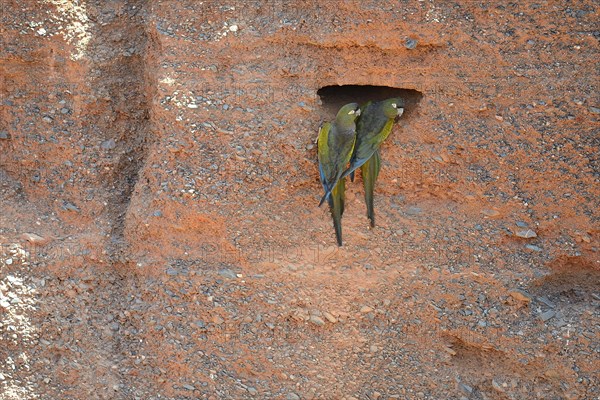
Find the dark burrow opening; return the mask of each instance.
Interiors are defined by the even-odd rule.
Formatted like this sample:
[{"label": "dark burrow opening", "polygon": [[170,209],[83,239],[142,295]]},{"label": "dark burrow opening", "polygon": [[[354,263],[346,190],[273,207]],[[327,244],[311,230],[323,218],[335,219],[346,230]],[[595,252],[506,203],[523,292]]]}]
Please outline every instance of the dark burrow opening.
[{"label": "dark burrow opening", "polygon": [[335,85],[321,87],[317,92],[322,102],[323,106],[328,118],[332,118],[342,106],[348,103],[356,102],[362,105],[368,101],[377,101],[395,97],[402,97],[405,101],[405,112],[409,114],[415,108],[422,98],[423,94],[417,90],[397,88],[386,86],[360,85]]}]

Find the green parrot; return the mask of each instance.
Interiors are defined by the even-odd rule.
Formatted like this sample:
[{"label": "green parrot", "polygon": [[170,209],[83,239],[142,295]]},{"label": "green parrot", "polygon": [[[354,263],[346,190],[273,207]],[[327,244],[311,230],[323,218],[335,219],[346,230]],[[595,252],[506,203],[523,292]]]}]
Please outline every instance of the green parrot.
[{"label": "green parrot", "polygon": [[334,122],[326,122],[320,128],[318,140],[318,155],[320,178],[325,192],[319,204],[320,207],[326,199],[331,210],[338,245],[342,247],[342,239],[341,218],[344,212],[345,190],[345,180],[342,176],[353,154],[356,137],[356,119],[360,114],[360,109],[357,103],[351,103],[342,107],[337,114]]},{"label": "green parrot", "polygon": [[379,152],[379,148],[383,142],[390,134],[394,123],[402,114],[404,110],[404,100],[401,98],[391,98],[377,102],[368,102],[361,107],[361,115],[356,124],[357,136],[354,152],[351,159],[349,168],[344,172],[343,177],[350,175],[352,181],[354,181],[354,173],[356,169],[360,167],[362,173],[365,192],[365,200],[367,207],[367,213],[371,227],[375,227],[373,199],[374,188],[381,166],[381,160]]}]

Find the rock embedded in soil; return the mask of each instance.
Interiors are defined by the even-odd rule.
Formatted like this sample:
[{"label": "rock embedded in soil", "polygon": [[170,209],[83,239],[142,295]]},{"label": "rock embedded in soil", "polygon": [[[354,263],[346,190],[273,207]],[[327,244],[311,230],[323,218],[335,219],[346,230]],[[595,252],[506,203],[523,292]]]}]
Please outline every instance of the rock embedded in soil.
[{"label": "rock embedded in soil", "polygon": [[323,311],[323,315],[329,322],[333,323],[337,323],[337,318],[336,318],[330,313],[325,311],[324,313]]},{"label": "rock embedded in soil", "polygon": [[529,244],[528,244],[524,247],[526,248],[533,251],[540,252],[543,250],[539,247],[535,245]]},{"label": "rock embedded in soil", "polygon": [[23,239],[34,245],[38,245],[41,246],[47,244],[50,240],[50,238],[46,238],[41,236],[34,233],[23,233],[21,236]]},{"label": "rock embedded in soil", "polygon": [[531,301],[531,295],[519,289],[512,291],[508,294],[516,300],[526,303],[532,302]]},{"label": "rock embedded in soil", "polygon": [[496,391],[500,393],[504,393],[505,391],[505,390],[502,386],[502,385],[498,383],[498,382],[495,378],[493,379],[492,380],[492,386]]},{"label": "rock embedded in soil", "polygon": [[360,312],[361,313],[365,314],[373,311],[373,308],[370,307],[365,305],[361,307]]},{"label": "rock embedded in soil", "polygon": [[116,147],[116,143],[114,139],[110,139],[101,143],[101,148],[107,150],[111,150],[115,148]]},{"label": "rock embedded in soil", "polygon": [[417,47],[418,41],[414,39],[410,38],[407,38],[404,43],[404,45],[407,49],[411,50],[416,48]]},{"label": "rock embedded in soil", "polygon": [[495,217],[500,216],[500,212],[496,210],[492,209],[482,209],[481,212],[483,214],[487,217]]},{"label": "rock embedded in soil", "polygon": [[237,274],[231,270],[229,269],[222,269],[217,273],[221,276],[228,279],[235,279],[237,278]]},{"label": "rock embedded in soil", "polygon": [[526,238],[527,239],[531,238],[535,238],[538,236],[537,235],[534,231],[530,229],[525,229],[527,230],[520,230],[515,233],[515,236],[522,238]]},{"label": "rock embedded in soil", "polygon": [[541,314],[540,313],[540,318],[545,322],[549,320],[555,316],[556,314],[557,313],[553,310],[549,310],[545,312]]}]

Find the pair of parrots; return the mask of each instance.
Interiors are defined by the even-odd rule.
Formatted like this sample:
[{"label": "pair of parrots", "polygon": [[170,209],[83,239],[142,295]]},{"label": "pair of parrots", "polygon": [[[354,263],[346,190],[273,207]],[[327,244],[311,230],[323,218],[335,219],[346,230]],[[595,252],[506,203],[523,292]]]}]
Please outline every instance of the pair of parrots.
[{"label": "pair of parrots", "polygon": [[381,168],[381,159],[379,153],[380,146],[389,135],[396,120],[404,112],[404,102],[402,98],[393,98],[382,101],[369,102],[359,107],[358,103],[351,103],[342,107],[337,114],[335,121],[324,123],[320,128],[318,140],[318,155],[320,178],[325,192],[318,206],[327,200],[329,205],[333,220],[338,246],[342,246],[342,236],[341,219],[344,211],[345,191],[345,179],[347,175],[354,181],[354,173],[356,169],[361,168],[367,208],[367,215],[370,220],[371,228],[375,226],[373,203],[374,186]]}]

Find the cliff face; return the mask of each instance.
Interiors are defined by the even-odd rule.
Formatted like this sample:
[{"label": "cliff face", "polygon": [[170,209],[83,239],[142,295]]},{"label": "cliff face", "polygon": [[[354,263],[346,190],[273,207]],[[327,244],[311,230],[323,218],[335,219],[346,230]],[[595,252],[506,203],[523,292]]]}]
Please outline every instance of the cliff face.
[{"label": "cliff face", "polygon": [[[82,334],[101,362],[113,358],[118,368],[76,377],[91,386],[117,385],[123,397],[161,393],[165,396],[242,396],[252,389],[265,396],[340,397],[388,396],[441,398],[450,392],[475,398],[521,397],[524,393],[558,394],[572,399],[595,395],[589,376],[599,365],[581,354],[595,351],[587,338],[570,348],[561,341],[568,323],[585,339],[597,324],[598,245],[600,196],[599,8],[594,2],[486,5],[477,3],[356,1],[111,1],[7,1],[2,6],[0,157],[1,243],[25,245],[37,270],[26,274],[45,281],[86,282],[93,290],[38,287],[49,300],[36,315],[42,330],[55,309],[87,301],[92,326],[102,324],[104,311],[111,308],[119,326],[108,335]],[[383,166],[376,189],[377,228],[368,230],[360,178],[350,187],[343,221],[345,246],[337,249],[328,211],[316,207],[321,194],[314,143],[319,125],[346,102],[381,98],[393,93],[406,97],[406,111],[382,149]],[[47,388],[49,394],[82,395],[58,374]],[[72,364],[64,363],[65,376],[77,375]],[[301,356],[291,357],[299,343],[307,343]],[[41,360],[27,376],[45,370]],[[167,313],[153,308],[161,303],[170,304]],[[36,241],[20,235],[34,232],[42,238]],[[74,290],[73,296],[63,299],[64,290]],[[144,359],[134,365],[133,352]],[[68,361],[82,356],[69,352]]]}]

